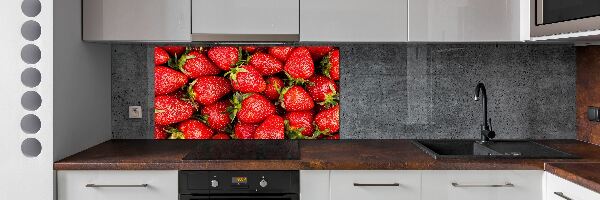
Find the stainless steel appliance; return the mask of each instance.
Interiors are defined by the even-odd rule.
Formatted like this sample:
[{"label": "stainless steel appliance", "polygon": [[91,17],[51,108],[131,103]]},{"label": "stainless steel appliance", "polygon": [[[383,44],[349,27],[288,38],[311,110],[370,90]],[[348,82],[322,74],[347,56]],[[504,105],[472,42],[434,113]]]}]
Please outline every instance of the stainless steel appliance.
[{"label": "stainless steel appliance", "polygon": [[533,37],[537,37],[580,32],[596,30],[600,30],[600,1],[596,0],[532,0],[532,17],[531,34]]}]

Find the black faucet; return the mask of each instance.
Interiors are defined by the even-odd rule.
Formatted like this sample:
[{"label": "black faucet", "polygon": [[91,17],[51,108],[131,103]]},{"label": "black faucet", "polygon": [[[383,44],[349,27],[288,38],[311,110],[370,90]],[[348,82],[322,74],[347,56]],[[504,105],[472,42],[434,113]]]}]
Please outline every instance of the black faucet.
[{"label": "black faucet", "polygon": [[488,142],[495,137],[496,133],[492,130],[491,123],[491,117],[488,124],[487,109],[487,96],[485,87],[483,83],[479,83],[476,87],[474,100],[479,102],[480,96],[480,92],[483,99],[482,103],[483,109],[483,124],[481,124],[481,142],[483,143]]}]

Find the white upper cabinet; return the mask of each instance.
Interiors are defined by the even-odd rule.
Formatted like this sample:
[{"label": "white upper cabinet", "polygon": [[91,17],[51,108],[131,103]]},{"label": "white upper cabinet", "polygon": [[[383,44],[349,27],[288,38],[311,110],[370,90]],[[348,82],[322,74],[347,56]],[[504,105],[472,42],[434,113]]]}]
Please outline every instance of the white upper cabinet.
[{"label": "white upper cabinet", "polygon": [[300,0],[191,0],[192,6],[192,39],[196,41],[298,41],[300,28],[299,9]]},{"label": "white upper cabinet", "polygon": [[522,41],[529,40],[530,36],[530,14],[530,2],[527,0],[409,0],[409,33],[408,40],[420,42],[474,42],[497,41]]},{"label": "white upper cabinet", "polygon": [[407,42],[408,0],[301,0],[300,5],[300,41],[322,41],[345,42]]}]

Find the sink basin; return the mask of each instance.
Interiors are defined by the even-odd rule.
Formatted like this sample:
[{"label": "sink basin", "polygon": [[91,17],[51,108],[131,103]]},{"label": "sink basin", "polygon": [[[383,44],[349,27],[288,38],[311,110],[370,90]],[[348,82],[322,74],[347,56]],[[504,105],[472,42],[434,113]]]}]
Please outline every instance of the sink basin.
[{"label": "sink basin", "polygon": [[516,158],[539,159],[574,159],[578,157],[572,155],[532,141],[514,140],[515,141],[503,140],[493,141],[485,143],[480,143],[475,140],[414,140],[411,142],[436,159],[451,158],[481,158],[485,159],[494,158]]}]

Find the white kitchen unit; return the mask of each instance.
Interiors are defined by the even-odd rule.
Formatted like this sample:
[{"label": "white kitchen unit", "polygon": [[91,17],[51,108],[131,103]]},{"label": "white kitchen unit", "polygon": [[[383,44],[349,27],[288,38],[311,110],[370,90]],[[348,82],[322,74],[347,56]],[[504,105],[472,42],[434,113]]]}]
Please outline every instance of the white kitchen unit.
[{"label": "white kitchen unit", "polygon": [[330,176],[330,196],[331,200],[360,200],[369,199],[386,200],[409,199],[419,199],[421,194],[421,175],[419,171],[403,170],[364,170],[360,171],[354,170],[332,170]]},{"label": "white kitchen unit", "polygon": [[530,8],[529,1],[525,0],[409,0],[409,5],[408,40],[416,42],[475,42],[498,41],[524,41],[530,39]]},{"label": "white kitchen unit", "polygon": [[422,171],[422,200],[498,200],[509,199],[538,200],[542,200],[542,181],[543,171],[529,170],[449,170],[429,171]]},{"label": "white kitchen unit", "polygon": [[408,33],[407,25],[408,19],[408,0],[371,0],[367,1],[363,0],[302,0],[300,3],[300,40],[309,42],[316,41],[355,42],[406,42]]},{"label": "white kitchen unit", "polygon": [[299,0],[191,0],[192,5],[192,39],[195,41],[298,41],[300,30],[300,4]]},{"label": "white kitchen unit", "polygon": [[300,170],[300,199],[305,200],[330,200],[330,170]]},{"label": "white kitchen unit", "polygon": [[572,182],[568,181],[553,174],[547,172],[543,175],[545,175],[545,190],[544,194],[545,200],[600,200],[600,194],[583,187]]},{"label": "white kitchen unit", "polygon": [[140,171],[121,170],[115,171],[78,170],[57,171],[57,200],[82,200],[86,199],[93,200],[129,200],[133,199],[156,200],[178,200],[178,172],[174,170]]}]

